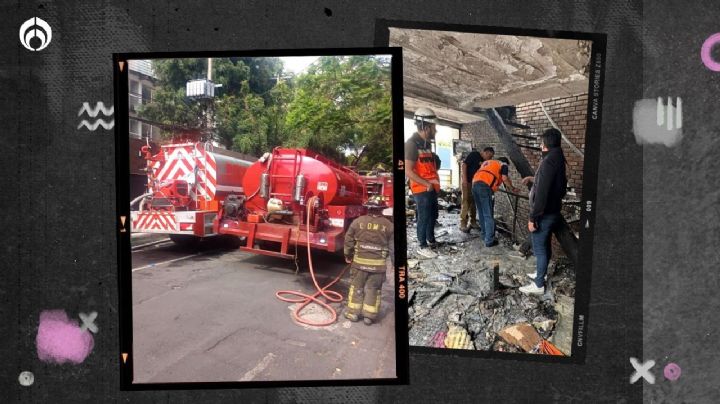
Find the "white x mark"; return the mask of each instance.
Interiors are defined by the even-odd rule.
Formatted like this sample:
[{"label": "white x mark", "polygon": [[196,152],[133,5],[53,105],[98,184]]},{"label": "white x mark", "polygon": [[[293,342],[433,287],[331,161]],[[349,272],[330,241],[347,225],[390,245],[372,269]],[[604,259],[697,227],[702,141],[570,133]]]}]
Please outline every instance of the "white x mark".
[{"label": "white x mark", "polygon": [[84,313],[79,313],[80,318],[83,323],[80,328],[83,332],[87,329],[94,333],[98,333],[98,327],[94,324],[94,320],[97,318],[98,312],[92,312],[88,315]]},{"label": "white x mark", "polygon": [[648,371],[655,365],[655,360],[649,360],[641,365],[637,358],[631,357],[630,361],[635,371],[631,376],[630,383],[633,384],[641,378],[645,379],[648,383],[653,384],[655,383],[655,376]]}]

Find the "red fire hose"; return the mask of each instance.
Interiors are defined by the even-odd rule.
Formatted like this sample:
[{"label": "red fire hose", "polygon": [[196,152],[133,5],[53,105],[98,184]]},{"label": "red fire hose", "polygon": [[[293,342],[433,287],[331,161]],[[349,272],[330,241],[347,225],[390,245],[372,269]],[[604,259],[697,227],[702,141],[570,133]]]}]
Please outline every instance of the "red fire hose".
[{"label": "red fire hose", "polygon": [[[327,301],[334,302],[341,302],[343,299],[343,295],[337,292],[326,289],[338,282],[342,277],[350,266],[348,264],[337,277],[321,289],[315,277],[311,254],[310,243],[310,239],[308,234],[307,238],[307,251],[310,274],[317,292],[312,295],[290,290],[282,290],[276,292],[276,297],[282,301],[292,303],[302,303],[293,311],[293,317],[297,322],[313,326],[327,326],[334,323],[337,319],[337,313],[333,307],[318,298],[321,294]],[[331,313],[331,319],[325,322],[315,322],[301,318],[300,313],[310,302],[314,302],[322,307]],[[310,213],[317,197],[313,196],[307,200],[307,229],[310,229]],[[290,298],[284,297],[281,295],[291,295],[298,296],[298,298]]]}]

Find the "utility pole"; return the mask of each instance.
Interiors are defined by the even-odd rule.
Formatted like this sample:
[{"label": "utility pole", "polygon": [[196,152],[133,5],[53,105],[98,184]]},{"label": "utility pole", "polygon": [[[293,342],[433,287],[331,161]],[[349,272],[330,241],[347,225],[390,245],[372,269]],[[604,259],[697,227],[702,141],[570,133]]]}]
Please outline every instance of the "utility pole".
[{"label": "utility pole", "polygon": [[214,105],[215,89],[221,87],[221,85],[212,83],[213,71],[213,59],[208,57],[206,79],[195,79],[189,80],[186,84],[186,96],[191,99],[199,103],[202,107],[202,117],[200,117],[200,126],[203,131],[203,141],[211,140],[215,140],[215,135],[213,131],[215,127],[213,119],[215,107]]},{"label": "utility pole", "polygon": [[[207,102],[206,106],[207,124],[209,130],[213,130],[212,114],[214,109],[213,104],[214,98],[210,98]],[[208,58],[207,73],[207,79],[209,83],[212,83],[212,58]],[[214,88],[213,91],[214,93]]]}]

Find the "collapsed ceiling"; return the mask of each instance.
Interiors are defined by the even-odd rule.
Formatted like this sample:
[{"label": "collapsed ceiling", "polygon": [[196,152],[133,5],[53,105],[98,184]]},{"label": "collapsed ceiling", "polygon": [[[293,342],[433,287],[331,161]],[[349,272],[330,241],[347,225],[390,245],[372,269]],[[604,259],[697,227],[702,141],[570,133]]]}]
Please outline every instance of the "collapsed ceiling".
[{"label": "collapsed ceiling", "polygon": [[390,46],[403,46],[404,111],[411,112],[421,105],[434,108],[439,117],[452,122],[465,123],[483,119],[480,111],[485,108],[514,105],[526,102],[587,92],[588,88],[588,68],[591,42],[582,40],[546,38],[410,29],[390,28]]}]

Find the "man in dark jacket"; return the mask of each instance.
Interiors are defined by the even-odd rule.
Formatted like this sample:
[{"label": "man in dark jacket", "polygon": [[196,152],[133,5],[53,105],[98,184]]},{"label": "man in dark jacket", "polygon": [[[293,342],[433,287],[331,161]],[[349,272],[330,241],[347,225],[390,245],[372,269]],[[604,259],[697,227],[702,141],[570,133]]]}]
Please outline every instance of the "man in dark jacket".
[{"label": "man in dark jacket", "polygon": [[561,135],[559,131],[553,128],[545,131],[542,136],[542,146],[543,158],[534,177],[523,178],[523,184],[533,183],[529,196],[529,204],[530,208],[528,226],[531,236],[534,254],[537,260],[536,267],[536,274],[527,274],[535,282],[520,288],[521,293],[532,294],[545,294],[545,278],[549,262],[552,255],[551,236],[553,230],[560,221],[561,217],[562,198],[565,196],[567,183],[565,159],[561,146]]},{"label": "man in dark jacket", "polygon": [[362,316],[365,324],[370,325],[376,320],[379,314],[381,298],[381,287],[386,278],[386,273],[388,269],[387,260],[394,263],[394,230],[393,223],[382,215],[385,205],[380,197],[373,197],[366,205],[368,209],[368,214],[355,219],[351,224],[345,237],[344,252],[346,262],[351,264],[351,282],[347,300],[347,309],[344,316],[351,321],[356,322]]}]

